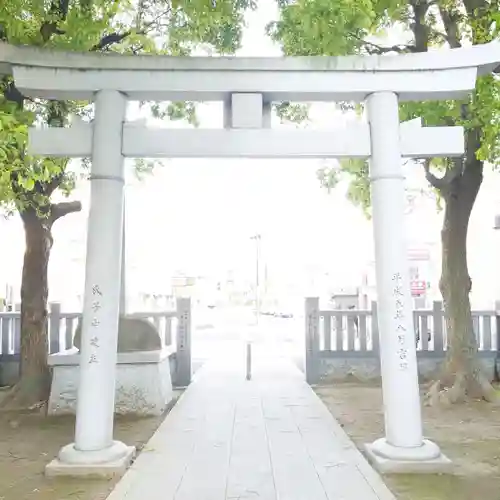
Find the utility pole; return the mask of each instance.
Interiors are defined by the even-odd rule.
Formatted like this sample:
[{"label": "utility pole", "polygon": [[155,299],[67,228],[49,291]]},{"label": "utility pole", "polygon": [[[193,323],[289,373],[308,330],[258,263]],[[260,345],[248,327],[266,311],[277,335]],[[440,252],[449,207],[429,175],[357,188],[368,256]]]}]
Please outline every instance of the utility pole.
[{"label": "utility pole", "polygon": [[260,297],[259,293],[260,279],[260,267],[259,269],[260,264],[259,259],[260,261],[260,247],[261,237],[260,233],[255,235],[250,238],[255,241],[256,247],[256,264],[255,262],[256,267],[255,272],[256,272],[255,279],[255,304],[256,324],[259,325],[260,309]]},{"label": "utility pole", "polygon": [[[260,248],[261,234],[256,234],[250,238],[255,241],[255,248],[256,252],[255,257],[256,258],[255,265],[255,313],[256,327],[258,328],[259,324],[260,308],[260,298],[259,294],[260,276],[260,271],[259,267],[260,263]],[[247,344],[246,369],[246,380],[250,381],[252,377],[252,340],[248,339]]]}]

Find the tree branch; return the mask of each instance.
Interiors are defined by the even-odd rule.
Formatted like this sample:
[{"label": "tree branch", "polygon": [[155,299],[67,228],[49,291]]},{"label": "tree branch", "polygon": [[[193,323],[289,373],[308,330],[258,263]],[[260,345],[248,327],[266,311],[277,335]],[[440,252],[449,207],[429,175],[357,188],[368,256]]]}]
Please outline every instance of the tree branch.
[{"label": "tree branch", "polygon": [[446,40],[451,48],[460,48],[462,45],[460,40],[460,36],[458,24],[460,14],[452,9],[446,9],[444,6],[440,5],[439,8],[440,13],[446,33]]},{"label": "tree branch", "polygon": [[[133,30],[128,30],[122,33],[114,32],[103,36],[98,43],[93,46],[90,50],[92,52],[94,51],[107,50],[111,45],[119,43],[128,37],[133,34]],[[162,17],[168,15],[171,11],[171,7],[157,16],[150,22],[146,23],[144,27],[136,32],[137,34],[141,35],[145,35],[152,26]]]},{"label": "tree branch", "polygon": [[80,201],[71,201],[69,202],[62,202],[54,204],[51,204],[50,213],[50,220],[52,224],[61,218],[69,214],[79,212],[82,210],[82,205]]},{"label": "tree branch", "polygon": [[485,0],[463,0],[463,4],[467,13],[467,16],[472,20],[476,19],[477,20],[484,15],[487,10],[489,6],[489,2]]},{"label": "tree branch", "polygon": [[350,33],[347,35],[357,40],[363,44],[363,48],[370,54],[383,54],[390,53],[394,52],[399,54],[412,52],[416,52],[416,47],[412,45],[405,45],[403,44],[391,46],[382,46],[373,42],[366,40],[354,33]]},{"label": "tree branch", "polygon": [[449,43],[447,34],[437,29],[431,28],[429,28],[429,33],[431,37],[431,39],[438,38],[439,38],[441,42]]},{"label": "tree branch", "polygon": [[66,33],[58,28],[58,23],[61,21],[65,21],[68,13],[70,0],[55,0],[51,2],[49,10],[49,20],[43,22],[40,28],[40,32],[44,44],[49,41],[53,34],[61,35]]},{"label": "tree branch", "polygon": [[9,79],[5,77],[2,82],[3,92],[4,97],[7,101],[14,102],[19,110],[23,109],[25,97],[17,88],[14,81]]},{"label": "tree branch", "polygon": [[452,164],[450,168],[448,168],[442,178],[438,177],[430,171],[431,159],[425,159],[423,163],[423,167],[425,171],[425,175],[427,180],[432,186],[440,191],[445,191],[449,185],[463,173],[463,158],[452,159]]},{"label": "tree branch", "polygon": [[10,175],[10,181],[12,189],[12,190],[17,197],[20,197],[23,193],[23,191],[19,183],[19,173],[15,170],[11,170]]},{"label": "tree branch", "polygon": [[388,47],[386,46],[382,46],[369,42],[365,41],[364,43],[365,47],[364,47],[368,54],[372,55],[377,54],[381,54],[396,53],[398,54],[413,53],[417,51],[414,45],[396,45]]},{"label": "tree branch", "polygon": [[456,158],[451,160],[452,164],[450,168],[447,169],[445,174],[443,178],[444,178],[447,185],[451,184],[452,182],[463,174],[464,164],[464,158]]},{"label": "tree branch", "polygon": [[60,173],[51,178],[52,179],[48,182],[43,184],[42,193],[44,195],[48,197],[50,197],[53,193],[59,186],[64,179],[65,174],[65,170],[62,170]]},{"label": "tree branch", "polygon": [[425,159],[423,162],[423,167],[425,171],[425,176],[427,181],[435,188],[439,190],[441,190],[444,186],[444,182],[442,178],[437,177],[430,171],[430,167],[431,159]]},{"label": "tree branch", "polygon": [[420,0],[410,0],[410,4],[412,7],[414,14],[414,22],[409,24],[414,36],[416,52],[425,52],[428,50],[429,36],[429,31],[426,22],[426,15],[429,9],[429,4],[425,3]]},{"label": "tree branch", "polygon": [[103,36],[100,41],[91,48],[90,51],[99,51],[108,49],[112,45],[120,42],[132,34],[132,30],[128,30],[128,31],[121,33],[116,32]]}]

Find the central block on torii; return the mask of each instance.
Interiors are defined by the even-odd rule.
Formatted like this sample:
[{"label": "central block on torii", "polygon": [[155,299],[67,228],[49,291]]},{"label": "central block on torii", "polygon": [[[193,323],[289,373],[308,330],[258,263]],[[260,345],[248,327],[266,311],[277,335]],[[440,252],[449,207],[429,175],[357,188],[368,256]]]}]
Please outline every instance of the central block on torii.
[{"label": "central block on torii", "polygon": [[271,127],[271,103],[265,102],[263,94],[259,93],[233,93],[228,100],[224,101],[224,128],[229,129],[258,129]]}]

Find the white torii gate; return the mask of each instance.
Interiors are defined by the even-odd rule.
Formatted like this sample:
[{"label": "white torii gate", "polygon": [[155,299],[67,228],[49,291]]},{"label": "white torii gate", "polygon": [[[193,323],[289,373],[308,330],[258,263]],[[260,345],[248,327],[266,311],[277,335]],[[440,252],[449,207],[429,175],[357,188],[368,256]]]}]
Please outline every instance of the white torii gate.
[{"label": "white torii gate", "polygon": [[[13,74],[17,88],[27,96],[54,99],[82,99],[95,101],[95,119],[91,125],[77,125],[70,128],[43,128],[30,130],[29,151],[35,155],[92,158],[90,211],[89,216],[80,373],[75,442],[62,448],[57,459],[47,466],[47,473],[72,475],[124,469],[130,462],[134,449],[113,439],[113,423],[116,352],[120,295],[124,190],[123,157],[341,158],[340,157],[370,158],[377,287],[379,307],[380,354],[385,416],[385,436],[366,446],[373,463],[383,471],[435,471],[450,463],[435,444],[423,438],[409,278],[404,231],[404,180],[401,168],[401,157],[462,156],[464,148],[462,128],[422,128],[418,120],[399,124],[398,101],[461,98],[474,88],[477,75],[487,73],[499,66],[500,50],[497,44],[419,54],[384,56],[276,58],[188,58],[61,53],[0,44],[0,72]],[[172,100],[225,101],[225,128],[221,130],[152,129],[125,121],[127,100]],[[366,101],[368,122],[351,127],[344,132],[269,129],[269,103],[281,101]]]}]

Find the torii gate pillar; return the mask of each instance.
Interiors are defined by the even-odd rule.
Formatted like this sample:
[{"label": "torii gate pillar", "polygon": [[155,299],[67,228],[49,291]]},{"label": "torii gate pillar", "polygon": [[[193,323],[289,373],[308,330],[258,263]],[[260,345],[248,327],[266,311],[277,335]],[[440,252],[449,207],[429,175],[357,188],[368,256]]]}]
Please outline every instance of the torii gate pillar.
[{"label": "torii gate pillar", "polygon": [[47,475],[82,475],[93,474],[106,475],[123,473],[133,458],[136,449],[113,439],[113,429],[119,312],[124,307],[121,284],[122,272],[122,253],[124,206],[124,163],[122,153],[122,136],[128,98],[118,91],[105,90],[97,92],[95,99],[95,116],[92,145],[91,188],[91,201],[88,222],[85,284],[82,328],[80,372],[77,403],[75,441],[61,449],[57,458],[46,467]]},{"label": "torii gate pillar", "polygon": [[441,452],[437,445],[423,438],[414,326],[404,226],[405,189],[400,148],[400,126],[397,94],[390,92],[380,92],[368,96],[367,106],[371,137],[370,173],[375,253],[377,293],[379,308],[378,318],[380,339],[380,355],[386,436],[366,446],[366,450],[373,463],[383,472],[422,472],[426,470],[436,472],[449,470],[451,463]]}]

